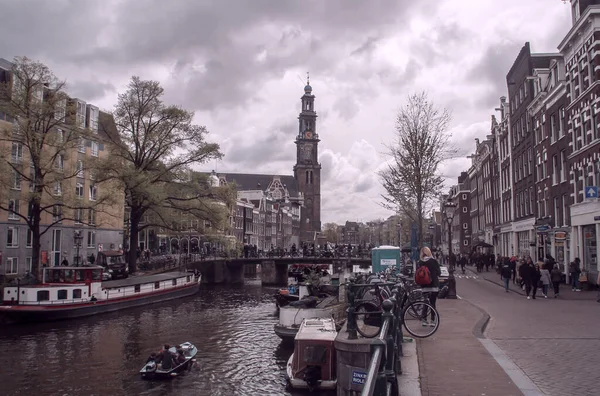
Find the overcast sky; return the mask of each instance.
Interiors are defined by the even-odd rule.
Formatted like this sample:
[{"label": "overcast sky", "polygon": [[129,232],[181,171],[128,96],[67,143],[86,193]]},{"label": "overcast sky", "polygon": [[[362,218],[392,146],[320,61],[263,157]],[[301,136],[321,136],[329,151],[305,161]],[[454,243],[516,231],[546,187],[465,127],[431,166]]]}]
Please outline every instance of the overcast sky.
[{"label": "overcast sky", "polygon": [[[570,27],[570,6],[559,0],[285,0],[213,0],[131,0],[0,0],[0,57],[26,56],[48,64],[59,78],[67,79],[69,94],[109,110],[132,75],[159,80],[166,89],[166,101],[195,111],[197,123],[208,127],[210,139],[221,144],[225,159],[202,167],[207,171],[292,174],[300,99],[308,70],[316,101],[322,170],[322,222],[366,221],[391,215],[379,205],[382,189],[376,174],[386,160],[384,145],[393,139],[395,114],[409,93],[425,90],[433,101],[453,112],[452,132],[454,141],[466,156],[474,149],[474,137],[484,138],[490,127],[490,119],[501,95],[506,95],[505,76],[523,44],[530,40],[533,52],[557,52],[556,47]],[[463,157],[445,165],[444,174],[454,180],[471,162]]]}]

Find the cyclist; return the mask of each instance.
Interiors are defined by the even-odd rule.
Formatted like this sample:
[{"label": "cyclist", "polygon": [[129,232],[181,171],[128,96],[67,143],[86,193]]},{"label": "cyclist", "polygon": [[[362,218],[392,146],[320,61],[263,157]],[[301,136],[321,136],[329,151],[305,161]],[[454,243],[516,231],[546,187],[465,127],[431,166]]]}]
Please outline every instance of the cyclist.
[{"label": "cyclist", "polygon": [[[439,262],[433,257],[431,250],[427,247],[421,248],[420,260],[417,265],[417,271],[421,266],[426,266],[428,270],[430,279],[430,283],[426,285],[422,285],[422,291],[428,294],[431,306],[436,309],[436,302],[439,290],[439,276],[441,276],[441,271]],[[431,311],[431,322],[427,321],[428,312],[425,312],[424,319],[422,323],[423,326],[428,326],[435,327],[435,322],[437,318],[435,318],[435,312]]]}]

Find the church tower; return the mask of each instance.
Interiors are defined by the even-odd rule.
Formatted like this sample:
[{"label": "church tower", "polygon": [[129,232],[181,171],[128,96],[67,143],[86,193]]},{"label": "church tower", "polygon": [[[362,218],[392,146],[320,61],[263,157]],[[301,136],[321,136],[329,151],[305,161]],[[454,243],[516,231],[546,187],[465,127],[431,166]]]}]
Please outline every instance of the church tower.
[{"label": "church tower", "polygon": [[297,159],[293,169],[298,188],[304,199],[304,206],[301,213],[301,241],[311,242],[315,237],[315,232],[321,232],[321,207],[320,178],[321,164],[318,163],[318,150],[319,136],[316,129],[316,120],[317,116],[314,107],[314,101],[315,97],[312,93],[308,75],[307,76],[307,83],[304,89],[304,94],[301,98],[302,109],[299,115],[299,130],[295,142],[297,146]]}]

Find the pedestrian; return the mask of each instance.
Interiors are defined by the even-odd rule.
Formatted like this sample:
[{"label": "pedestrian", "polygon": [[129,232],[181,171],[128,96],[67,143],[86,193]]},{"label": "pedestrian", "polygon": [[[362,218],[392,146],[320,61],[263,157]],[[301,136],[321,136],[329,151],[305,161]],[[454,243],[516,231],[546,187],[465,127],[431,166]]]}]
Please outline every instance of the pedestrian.
[{"label": "pedestrian", "polygon": [[[422,291],[428,294],[430,305],[436,309],[436,302],[439,291],[439,276],[441,276],[441,270],[439,262],[432,256],[431,250],[427,247],[423,247],[421,250],[420,260],[417,265],[417,269],[423,266],[428,267],[430,278],[430,283],[427,285],[422,285]],[[428,326],[435,327],[435,320],[436,322],[435,312],[431,311],[431,322],[426,321],[429,313],[426,307],[423,317],[422,326]]]},{"label": "pedestrian", "polygon": [[509,263],[512,273],[512,280],[516,285],[516,280],[517,270],[516,266],[517,264],[517,260],[515,256],[512,256],[510,259]]},{"label": "pedestrian", "polygon": [[579,277],[581,272],[580,265],[580,260],[577,256],[574,261],[570,263],[570,268],[569,270],[571,279],[572,291],[581,291],[579,288]]},{"label": "pedestrian", "polygon": [[544,267],[544,263],[538,263],[538,268],[541,264],[542,268],[540,270],[542,286],[542,290],[543,292],[544,298],[548,298],[548,294],[549,286],[552,282],[550,273],[547,268]]},{"label": "pedestrian", "polygon": [[501,269],[501,277],[504,283],[505,291],[509,293],[509,285],[511,277],[512,272],[508,262],[504,262],[504,263]]},{"label": "pedestrian", "polygon": [[[525,290],[527,299],[531,299],[532,286],[534,285],[534,281],[536,276],[536,270],[532,263],[528,261],[519,267],[519,276],[523,281],[525,286]],[[537,283],[535,283],[534,293],[535,293],[537,288]],[[535,294],[534,294],[533,299],[535,299]]]},{"label": "pedestrian", "polygon": [[562,272],[561,272],[558,264],[555,264],[553,269],[552,270],[551,275],[551,279],[553,287],[554,294],[554,298],[558,298],[559,296],[559,292],[560,284],[562,280]]}]

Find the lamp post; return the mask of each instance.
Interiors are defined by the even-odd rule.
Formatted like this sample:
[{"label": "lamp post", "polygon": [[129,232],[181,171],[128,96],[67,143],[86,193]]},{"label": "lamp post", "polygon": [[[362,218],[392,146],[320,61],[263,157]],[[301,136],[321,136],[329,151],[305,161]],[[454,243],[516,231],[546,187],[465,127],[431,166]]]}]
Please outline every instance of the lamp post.
[{"label": "lamp post", "polygon": [[[447,221],[448,225],[448,257],[450,263],[450,257],[452,254],[452,224],[455,210],[457,205],[451,201],[447,201],[444,205],[444,215]],[[456,283],[454,275],[455,268],[452,262],[447,270],[449,271],[448,284],[448,292],[446,298],[451,299],[457,299],[456,288]]]},{"label": "lamp post", "polygon": [[79,253],[83,236],[81,235],[81,231],[75,229],[74,234],[74,242],[76,250],[75,265],[75,266],[79,266]]}]

